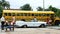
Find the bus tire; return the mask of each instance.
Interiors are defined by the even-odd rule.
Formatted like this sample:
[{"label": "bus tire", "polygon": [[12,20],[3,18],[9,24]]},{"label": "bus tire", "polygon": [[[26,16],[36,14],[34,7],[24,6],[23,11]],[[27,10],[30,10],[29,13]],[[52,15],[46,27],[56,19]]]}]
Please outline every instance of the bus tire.
[{"label": "bus tire", "polygon": [[55,24],[57,27],[60,23],[60,21],[58,20],[57,21],[56,19]]}]

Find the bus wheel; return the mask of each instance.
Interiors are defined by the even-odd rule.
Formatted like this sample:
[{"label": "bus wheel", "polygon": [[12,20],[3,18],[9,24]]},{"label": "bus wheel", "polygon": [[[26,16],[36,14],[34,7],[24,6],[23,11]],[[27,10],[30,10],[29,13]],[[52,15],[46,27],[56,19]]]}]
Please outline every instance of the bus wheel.
[{"label": "bus wheel", "polygon": [[55,24],[57,27],[60,23],[60,21],[58,20],[57,21],[56,19]]}]

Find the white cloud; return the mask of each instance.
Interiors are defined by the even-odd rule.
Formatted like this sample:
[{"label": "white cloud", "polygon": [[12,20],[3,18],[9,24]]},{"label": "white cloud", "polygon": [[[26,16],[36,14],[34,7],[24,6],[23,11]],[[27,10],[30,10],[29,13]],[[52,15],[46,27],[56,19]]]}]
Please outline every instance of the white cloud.
[{"label": "white cloud", "polygon": [[[11,6],[11,8],[19,9],[22,5],[27,4],[27,3],[31,5],[34,10],[37,10],[35,9],[39,6],[43,7],[43,0],[7,0],[5,1],[9,1]],[[54,7],[59,8],[60,8],[60,3],[59,5],[60,1],[60,0],[45,0],[45,8],[48,8],[50,4],[51,5]]]}]

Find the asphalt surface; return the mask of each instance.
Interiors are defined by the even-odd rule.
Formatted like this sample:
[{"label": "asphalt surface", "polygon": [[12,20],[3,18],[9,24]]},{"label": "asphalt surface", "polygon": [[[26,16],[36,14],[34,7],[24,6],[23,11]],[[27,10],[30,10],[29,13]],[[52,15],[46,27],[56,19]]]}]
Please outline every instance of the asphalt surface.
[{"label": "asphalt surface", "polygon": [[15,30],[13,31],[9,31],[8,29],[8,32],[5,32],[5,30],[3,31],[1,31],[1,26],[0,29],[0,34],[60,34],[60,26],[49,26],[45,28],[15,28]]},{"label": "asphalt surface", "polygon": [[0,34],[60,34],[60,30],[53,29],[45,28],[15,28],[15,31],[11,31],[5,32],[5,30],[3,31],[2,32],[0,28]]}]

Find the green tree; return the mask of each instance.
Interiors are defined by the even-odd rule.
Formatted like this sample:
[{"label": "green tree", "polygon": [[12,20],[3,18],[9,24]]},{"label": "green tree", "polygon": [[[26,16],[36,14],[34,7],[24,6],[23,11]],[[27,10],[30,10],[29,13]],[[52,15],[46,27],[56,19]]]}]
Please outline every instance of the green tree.
[{"label": "green tree", "polygon": [[57,17],[60,17],[60,9],[58,9],[56,13],[55,13]]},{"label": "green tree", "polygon": [[40,7],[37,8],[38,11],[42,11],[44,9]]},{"label": "green tree", "polygon": [[51,11],[54,11],[56,13],[58,9],[54,7],[53,8],[51,4],[48,9]]},{"label": "green tree", "polygon": [[45,11],[51,11],[49,9],[45,9]]},{"label": "green tree", "polygon": [[2,5],[2,1],[0,1],[0,7]]},{"label": "green tree", "polygon": [[2,13],[3,9],[1,5],[0,7],[0,19],[2,17]]},{"label": "green tree", "polygon": [[19,8],[22,10],[32,10],[31,6],[28,4],[26,4],[22,6]]},{"label": "green tree", "polygon": [[60,9],[59,9],[55,7],[53,7],[50,5],[48,9],[51,11],[54,11],[56,16],[59,17],[60,17]]},{"label": "green tree", "polygon": [[1,18],[3,10],[4,8],[5,10],[5,6],[8,10],[10,7],[10,5],[8,1],[2,0],[0,2],[0,18]]},{"label": "green tree", "polygon": [[0,2],[0,6],[4,7],[3,8],[3,9],[7,8],[8,10],[10,7],[10,5],[8,1],[3,0],[1,1]]},{"label": "green tree", "polygon": [[52,7],[53,8],[51,4],[48,9],[51,11],[52,11]]},{"label": "green tree", "polygon": [[8,1],[5,1],[2,5],[5,10],[5,8],[6,6],[6,9],[10,9],[10,5]]}]

